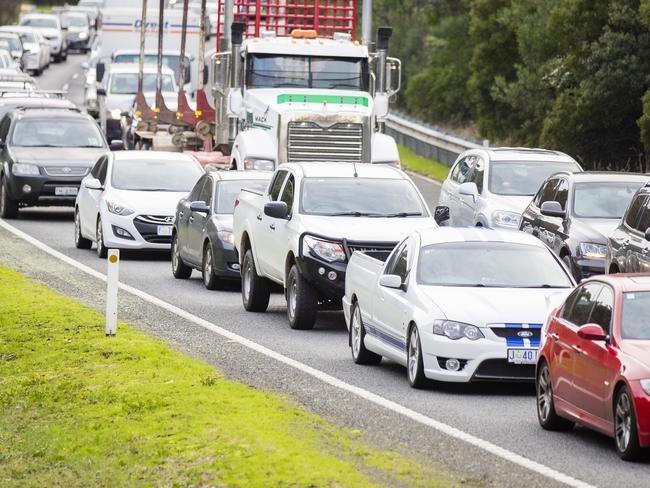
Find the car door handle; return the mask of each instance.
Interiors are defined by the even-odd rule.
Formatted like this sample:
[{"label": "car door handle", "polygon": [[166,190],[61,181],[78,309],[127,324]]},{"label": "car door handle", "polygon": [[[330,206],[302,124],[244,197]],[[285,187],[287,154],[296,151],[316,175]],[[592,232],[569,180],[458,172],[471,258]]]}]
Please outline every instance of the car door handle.
[{"label": "car door handle", "polygon": [[559,334],[554,332],[549,334],[552,339],[555,340],[559,340]]},{"label": "car door handle", "polygon": [[580,353],[582,352],[582,350],[580,346],[578,345],[572,345],[571,348]]},{"label": "car door handle", "polygon": [[269,226],[271,230],[275,230],[275,224],[270,224],[270,226]]},{"label": "car door handle", "polygon": [[258,221],[262,221],[262,217],[261,215],[257,215],[257,217],[256,217]]}]

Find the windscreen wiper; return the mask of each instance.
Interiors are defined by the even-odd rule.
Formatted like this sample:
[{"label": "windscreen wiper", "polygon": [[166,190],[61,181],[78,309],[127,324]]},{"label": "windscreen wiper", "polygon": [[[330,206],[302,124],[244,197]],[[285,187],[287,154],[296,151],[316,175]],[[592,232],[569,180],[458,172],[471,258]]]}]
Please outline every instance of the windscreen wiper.
[{"label": "windscreen wiper", "polygon": [[357,211],[344,211],[346,212],[330,213],[324,215],[329,216],[343,216],[364,217],[373,217],[382,216],[382,214],[378,214],[374,213]]},{"label": "windscreen wiper", "polygon": [[396,212],[398,213],[386,214],[377,215],[379,216],[389,218],[400,217],[421,216],[422,216],[422,212]]}]

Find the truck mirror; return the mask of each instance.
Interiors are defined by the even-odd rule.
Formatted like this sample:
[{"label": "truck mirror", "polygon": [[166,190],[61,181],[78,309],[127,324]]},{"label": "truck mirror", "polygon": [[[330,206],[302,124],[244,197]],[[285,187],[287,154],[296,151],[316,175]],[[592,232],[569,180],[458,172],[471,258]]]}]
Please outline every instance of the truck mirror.
[{"label": "truck mirror", "polygon": [[288,207],[286,203],[281,201],[275,201],[264,204],[264,214],[270,217],[280,219],[286,219],[288,215]]},{"label": "truck mirror", "polygon": [[374,100],[374,112],[375,116],[379,121],[383,121],[387,117],[389,110],[389,96],[385,93],[376,93]]},{"label": "truck mirror", "polygon": [[96,80],[97,82],[101,82],[103,78],[105,71],[105,63],[103,62],[98,62],[96,65]]},{"label": "truck mirror", "polygon": [[216,53],[212,59],[212,71],[213,77],[212,81],[213,89],[222,95],[226,94],[229,86],[230,76],[230,52]]},{"label": "truck mirror", "polygon": [[399,92],[401,88],[401,61],[396,58],[388,57],[386,60],[386,90],[389,97],[393,96]]}]

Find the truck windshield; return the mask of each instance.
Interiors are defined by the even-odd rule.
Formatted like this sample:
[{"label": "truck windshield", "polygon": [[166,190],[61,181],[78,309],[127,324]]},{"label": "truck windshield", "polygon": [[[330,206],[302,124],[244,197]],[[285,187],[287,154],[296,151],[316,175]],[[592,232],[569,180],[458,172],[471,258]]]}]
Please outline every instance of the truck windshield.
[{"label": "truck windshield", "polygon": [[288,87],[368,91],[368,69],[367,60],[360,58],[339,58],[315,56],[300,56],[265,54],[254,54],[249,57],[247,68],[247,88],[279,88]]},{"label": "truck windshield", "polygon": [[[179,83],[180,63],[180,55],[167,55],[163,54],[163,65],[174,71],[176,83]],[[113,59],[113,63],[124,63],[139,64],[139,53],[121,53],[115,55]],[[191,62],[190,58],[186,56],[185,67],[185,82],[189,83],[191,79]],[[145,54],[144,64],[157,64],[157,54]]]},{"label": "truck windshield", "polygon": [[343,178],[304,178],[302,185],[301,210],[303,214],[329,216],[374,217],[419,217],[428,216],[428,212],[414,186],[410,181],[399,179]]},{"label": "truck windshield", "polygon": [[[110,85],[110,94],[136,94],[138,86],[138,73],[116,73],[112,75]],[[152,73],[144,75],[143,91],[155,91],[157,75]],[[162,75],[162,87],[161,91],[166,92],[174,92],[175,90],[174,82],[172,77],[168,75]]]}]

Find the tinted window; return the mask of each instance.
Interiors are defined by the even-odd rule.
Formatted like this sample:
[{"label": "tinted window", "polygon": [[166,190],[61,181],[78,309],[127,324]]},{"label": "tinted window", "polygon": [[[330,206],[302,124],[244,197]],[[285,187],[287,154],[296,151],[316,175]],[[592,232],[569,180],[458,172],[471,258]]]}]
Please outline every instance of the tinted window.
[{"label": "tinted window", "polygon": [[188,197],[190,201],[199,201],[199,198],[205,182],[210,179],[206,176],[199,179],[199,180],[193,188]]},{"label": "tinted window", "polygon": [[589,322],[598,324],[602,327],[605,333],[609,334],[611,329],[611,321],[614,304],[614,294],[610,287],[604,285],[600,294],[595,302]]},{"label": "tinted window", "polygon": [[138,191],[156,191],[189,192],[203,173],[199,165],[193,161],[181,159],[177,160],[124,160],[114,161],[112,172],[112,186],[118,189]]},{"label": "tinted window", "polygon": [[202,189],[200,194],[198,200],[205,202],[207,206],[212,207],[212,202],[213,188],[214,184],[210,178],[206,178],[206,182]]},{"label": "tinted window", "polygon": [[590,183],[576,183],[574,191],[573,202],[573,212],[576,217],[593,218],[621,219],[630,201],[635,193],[645,182],[592,182]]},{"label": "tinted window", "polygon": [[0,121],[0,140],[5,141],[6,141],[9,129],[11,122],[10,116],[2,117],[2,121]]},{"label": "tinted window", "polygon": [[602,287],[602,285],[594,283],[590,283],[579,288],[575,300],[570,310],[563,316],[569,321],[578,327],[589,323],[590,316],[597,297]]},{"label": "tinted window", "polygon": [[558,179],[551,179],[545,184],[540,196],[539,202],[540,207],[542,203],[555,200],[556,193],[560,180]]},{"label": "tinted window", "polygon": [[[109,92],[113,94],[136,94],[138,87],[138,77],[137,73],[114,73],[111,77],[110,87]],[[143,91],[148,92],[155,91],[157,86],[157,75],[152,73],[145,73],[143,80]],[[162,75],[161,82],[161,91],[175,91],[175,85],[172,76],[168,75]]]},{"label": "tinted window", "polygon": [[[180,64],[180,55],[162,55],[163,65],[173,70],[175,74],[175,79],[177,83],[179,82]],[[139,63],[139,53],[127,54],[126,52],[115,56],[113,60],[114,63],[131,63],[135,64]],[[186,57],[185,66],[185,82],[187,83],[191,78],[191,61],[189,57]],[[145,64],[157,64],[157,55],[153,54],[145,54]]]},{"label": "tinted window", "polygon": [[244,188],[262,192],[266,189],[268,182],[265,180],[235,180],[231,181],[220,181],[217,186],[216,197],[216,205],[215,212],[221,214],[233,214],[235,202],[239,195],[241,190]]},{"label": "tinted window", "polygon": [[106,158],[101,156],[95,164],[91,170],[90,174],[95,178],[99,178],[100,171],[102,164],[105,162]]},{"label": "tinted window", "polygon": [[561,314],[561,318],[568,320],[572,311],[572,307],[577,297],[581,292],[581,288],[577,288],[568,296],[564,303],[563,308]]},{"label": "tinted window", "polygon": [[570,162],[541,162],[515,161],[513,162],[492,162],[490,166],[489,189],[492,193],[503,195],[533,196],[545,180],[555,173],[562,171],[580,171],[579,167],[576,163]]},{"label": "tinted window", "polygon": [[632,228],[636,228],[636,224],[638,221],[639,215],[642,209],[646,199],[646,195],[642,194],[638,194],[631,203],[629,207],[625,218],[625,222],[628,226]]},{"label": "tinted window", "polygon": [[650,201],[647,201],[642,210],[636,229],[643,233],[650,227],[650,204],[649,206]]},{"label": "tinted window", "polygon": [[392,268],[389,274],[399,275],[403,283],[406,282],[409,270],[408,249],[408,245],[405,244],[396,257],[394,262],[392,264]]},{"label": "tinted window", "polygon": [[280,200],[287,204],[288,209],[288,213],[291,214],[294,199],[295,181],[294,176],[290,174],[287,180],[282,193]]},{"label": "tinted window", "polygon": [[108,166],[108,162],[107,158],[104,158],[98,170],[98,174],[97,178],[101,183],[103,185],[105,184],[107,173]]},{"label": "tinted window", "polygon": [[571,287],[572,283],[563,268],[548,249],[540,246],[503,242],[453,242],[427,246],[421,249],[419,262],[418,279],[421,284],[436,286],[476,286],[506,288],[510,287],[529,288],[552,287]]},{"label": "tinted window", "polygon": [[14,128],[12,138],[12,145],[26,147],[79,147],[100,148],[105,147],[104,140],[96,123],[90,120],[82,119],[64,119],[52,117],[42,119],[28,118],[17,121]]},{"label": "tinted window", "polygon": [[621,333],[624,339],[650,340],[650,292],[632,292],[624,294],[623,300]]},{"label": "tinted window", "polygon": [[480,158],[476,158],[475,164],[474,164],[468,180],[475,183],[477,187],[479,193],[482,193],[484,177],[484,164]]},{"label": "tinted window", "polygon": [[278,199],[282,185],[287,174],[287,171],[278,171],[275,176],[272,182],[271,190],[270,194],[271,200],[275,201]]},{"label": "tinted window", "polygon": [[561,179],[558,185],[555,197],[555,201],[561,204],[563,210],[566,210],[566,205],[568,197],[569,187],[569,182],[565,179]]},{"label": "tinted window", "polygon": [[468,161],[468,158],[465,158],[459,162],[454,170],[454,173],[452,177],[456,182],[460,183],[464,183],[470,171],[471,167]]}]

